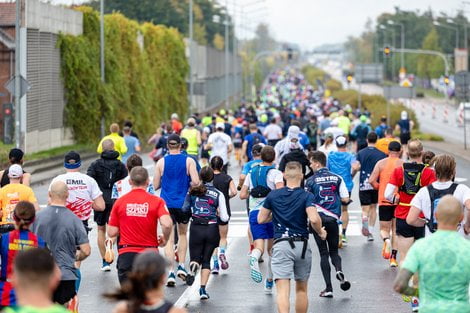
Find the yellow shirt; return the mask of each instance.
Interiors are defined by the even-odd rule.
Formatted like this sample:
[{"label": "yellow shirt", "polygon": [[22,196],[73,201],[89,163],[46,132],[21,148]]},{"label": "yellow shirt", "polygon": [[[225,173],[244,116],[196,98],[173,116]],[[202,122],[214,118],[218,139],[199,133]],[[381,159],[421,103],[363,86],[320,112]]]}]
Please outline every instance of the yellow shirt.
[{"label": "yellow shirt", "polygon": [[14,223],[13,214],[14,209],[17,203],[21,201],[28,201],[33,203],[37,202],[37,200],[32,189],[30,187],[16,183],[12,183],[14,184],[9,184],[0,189],[0,205],[3,213],[0,224],[9,224]]},{"label": "yellow shirt", "polygon": [[390,143],[390,142],[395,141],[400,142],[394,138],[380,138],[376,143],[376,148],[384,153],[388,155],[389,154],[388,147]]},{"label": "yellow shirt", "polygon": [[127,151],[127,147],[124,138],[118,135],[120,134],[116,133],[111,133],[111,134],[104,137],[102,139],[99,144],[97,148],[97,151],[100,155],[103,151],[102,146],[103,141],[109,139],[111,139],[114,143],[114,150],[118,152],[120,154],[119,155],[118,159],[121,160],[122,155],[124,155]]}]

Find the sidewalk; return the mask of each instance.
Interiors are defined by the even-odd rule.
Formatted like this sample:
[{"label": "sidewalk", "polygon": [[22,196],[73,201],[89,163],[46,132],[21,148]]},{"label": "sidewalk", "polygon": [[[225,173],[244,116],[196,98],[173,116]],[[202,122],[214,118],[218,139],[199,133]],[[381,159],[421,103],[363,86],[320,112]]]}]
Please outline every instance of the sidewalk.
[{"label": "sidewalk", "polygon": [[462,159],[465,161],[470,162],[470,137],[469,142],[468,148],[469,149],[465,150],[463,145],[456,144],[444,141],[440,142],[430,141],[423,141],[424,147],[433,151],[437,154],[440,153],[446,153],[451,155],[458,159]]}]

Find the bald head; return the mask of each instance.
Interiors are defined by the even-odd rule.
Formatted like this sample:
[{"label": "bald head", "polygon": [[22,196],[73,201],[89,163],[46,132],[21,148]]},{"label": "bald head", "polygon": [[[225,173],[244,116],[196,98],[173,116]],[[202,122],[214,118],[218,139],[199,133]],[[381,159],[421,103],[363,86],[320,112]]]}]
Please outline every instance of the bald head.
[{"label": "bald head", "polygon": [[449,228],[452,229],[456,229],[457,225],[462,221],[464,215],[462,206],[460,202],[455,197],[450,195],[446,195],[440,199],[436,212],[436,217],[438,224],[438,229],[445,229]]},{"label": "bald head", "polygon": [[103,151],[113,151],[114,149],[114,143],[111,139],[107,139],[102,142],[102,147]]},{"label": "bald head", "polygon": [[421,158],[423,151],[423,146],[421,142],[417,139],[413,139],[408,142],[408,154],[411,159]]},{"label": "bald head", "polygon": [[51,202],[55,203],[59,202],[60,203],[64,203],[65,205],[66,199],[67,199],[69,194],[67,185],[64,182],[60,181],[55,181],[51,186],[49,192],[49,196],[51,200]]}]

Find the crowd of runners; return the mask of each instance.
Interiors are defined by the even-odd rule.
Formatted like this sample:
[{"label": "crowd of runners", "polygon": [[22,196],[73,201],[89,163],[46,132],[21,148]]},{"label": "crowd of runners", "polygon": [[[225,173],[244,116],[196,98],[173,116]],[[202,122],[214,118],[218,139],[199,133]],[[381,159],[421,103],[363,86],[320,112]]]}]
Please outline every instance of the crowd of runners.
[{"label": "crowd of runners", "polygon": [[[456,161],[450,154],[438,155],[424,149],[422,143],[411,136],[414,125],[404,110],[397,125],[388,125],[384,116],[378,125],[371,125],[371,112],[355,109],[332,98],[325,98],[323,90],[309,85],[298,70],[286,69],[271,73],[254,103],[243,103],[235,110],[221,110],[214,114],[189,116],[184,126],[176,113],[170,121],[159,126],[147,143],[155,147],[149,155],[156,163],[150,172],[143,165],[140,140],[130,121],[110,126],[110,134],[102,139],[97,148],[100,157],[85,170],[79,153],[70,150],[64,157],[64,173],[54,178],[49,187],[47,207],[41,209],[29,184],[34,178],[22,169],[23,151],[11,149],[9,167],[0,173],[1,237],[0,306],[7,312],[78,312],[78,295],[81,279],[80,265],[91,253],[88,232],[97,227],[97,244],[101,260],[100,271],[112,272],[112,263],[116,264],[120,288],[103,296],[118,302],[114,312],[186,312],[165,300],[164,289],[183,283],[189,286],[198,283],[200,300],[210,299],[207,284],[212,275],[229,269],[230,259],[227,250],[232,198],[239,197],[246,206],[248,220],[247,239],[250,248],[247,274],[269,294],[276,290],[278,312],[290,312],[290,281],[295,280],[296,312],[308,312],[308,282],[312,266],[312,249],[318,248],[324,285],[319,297],[332,298],[334,294],[331,271],[345,293],[352,287],[343,270],[340,249],[348,249],[349,207],[361,205],[361,232],[366,242],[375,240],[375,226],[379,225],[384,267],[399,267],[394,287],[411,306],[414,312],[470,312],[469,294],[470,270],[470,190],[466,185],[455,183]],[[359,205],[351,201],[357,189]],[[260,269],[259,262],[267,263],[265,273]]]}]

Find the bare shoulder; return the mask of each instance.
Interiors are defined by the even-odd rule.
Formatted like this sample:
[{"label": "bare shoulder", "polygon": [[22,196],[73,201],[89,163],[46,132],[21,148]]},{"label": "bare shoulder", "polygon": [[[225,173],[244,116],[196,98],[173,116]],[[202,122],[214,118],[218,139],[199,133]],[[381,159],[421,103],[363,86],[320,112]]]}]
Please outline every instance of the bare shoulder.
[{"label": "bare shoulder", "polygon": [[183,308],[172,307],[172,309],[168,312],[171,313],[187,313],[187,310]]},{"label": "bare shoulder", "polygon": [[128,305],[126,301],[120,301],[114,308],[112,312],[115,313],[128,313]]}]

